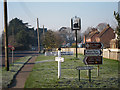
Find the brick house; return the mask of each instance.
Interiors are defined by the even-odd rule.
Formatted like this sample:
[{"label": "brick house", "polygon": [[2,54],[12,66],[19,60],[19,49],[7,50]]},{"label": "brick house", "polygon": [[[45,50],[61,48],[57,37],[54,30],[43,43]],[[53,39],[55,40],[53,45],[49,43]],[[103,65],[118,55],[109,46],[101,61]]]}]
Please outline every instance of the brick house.
[{"label": "brick house", "polygon": [[97,29],[93,28],[92,29],[90,33],[89,31],[89,34],[85,36],[84,34],[84,41],[83,41],[85,44],[85,39],[86,37],[86,42],[96,42],[96,38],[99,33],[99,31]]},{"label": "brick house", "polygon": [[86,38],[86,42],[96,42],[96,38],[99,33],[100,32],[96,29],[94,30],[91,31],[93,32],[90,32],[88,36]]},{"label": "brick house", "polygon": [[106,48],[109,48],[110,46],[110,41],[115,38],[115,34],[113,29],[109,26],[109,23],[106,28],[99,33],[96,38],[96,42],[100,42],[104,44],[102,45]]}]

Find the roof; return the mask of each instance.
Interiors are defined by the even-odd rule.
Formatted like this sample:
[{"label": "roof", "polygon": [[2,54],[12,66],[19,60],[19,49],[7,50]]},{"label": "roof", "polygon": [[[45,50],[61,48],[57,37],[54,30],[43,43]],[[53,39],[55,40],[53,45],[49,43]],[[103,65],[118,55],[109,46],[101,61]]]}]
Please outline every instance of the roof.
[{"label": "roof", "polygon": [[98,37],[102,37],[100,36],[104,35],[105,32],[111,29],[114,30],[109,26],[106,27],[106,28],[101,31],[98,35]]},{"label": "roof", "polygon": [[99,30],[98,32],[97,30],[89,34],[90,35],[86,38],[92,38],[95,34],[99,34]]}]

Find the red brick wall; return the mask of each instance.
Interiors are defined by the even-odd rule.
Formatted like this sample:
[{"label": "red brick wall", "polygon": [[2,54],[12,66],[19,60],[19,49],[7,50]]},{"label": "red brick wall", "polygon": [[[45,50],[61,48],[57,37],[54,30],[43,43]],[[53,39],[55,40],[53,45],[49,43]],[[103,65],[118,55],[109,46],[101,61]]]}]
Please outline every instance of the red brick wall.
[{"label": "red brick wall", "polygon": [[111,39],[114,39],[115,37],[115,33],[114,35],[113,29],[109,28],[110,29],[106,31],[100,38],[100,42],[103,43],[104,47],[109,48],[110,47],[110,43]]}]

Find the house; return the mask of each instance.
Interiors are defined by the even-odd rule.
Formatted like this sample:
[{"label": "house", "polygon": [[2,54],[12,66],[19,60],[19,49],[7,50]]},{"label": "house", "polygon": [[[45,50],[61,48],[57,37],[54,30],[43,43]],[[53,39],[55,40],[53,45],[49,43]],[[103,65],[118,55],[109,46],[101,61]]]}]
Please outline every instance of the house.
[{"label": "house", "polygon": [[110,41],[115,38],[115,34],[113,29],[109,26],[109,23],[106,28],[101,31],[97,36],[96,38],[96,42],[100,42],[104,44],[102,45],[106,48],[109,48],[110,46]]},{"label": "house", "polygon": [[96,42],[96,38],[99,33],[99,31],[97,29],[93,28],[92,30],[86,38],[86,42]]},{"label": "house", "polygon": [[88,35],[84,35],[84,41],[83,39],[84,44],[86,39],[86,42],[96,42],[96,38],[99,33],[100,33],[96,28],[92,28],[90,32],[89,31]]}]

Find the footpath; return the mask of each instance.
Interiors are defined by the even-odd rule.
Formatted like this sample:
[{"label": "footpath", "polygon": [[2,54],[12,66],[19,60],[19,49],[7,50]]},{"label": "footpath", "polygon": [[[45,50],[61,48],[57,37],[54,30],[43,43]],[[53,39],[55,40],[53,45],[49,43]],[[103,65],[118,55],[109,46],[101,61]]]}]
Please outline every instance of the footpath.
[{"label": "footpath", "polygon": [[13,82],[9,87],[10,88],[24,88],[25,83],[30,73],[31,72],[34,65],[35,64],[35,60],[37,56],[33,56],[24,66],[18,73],[14,79]]}]

